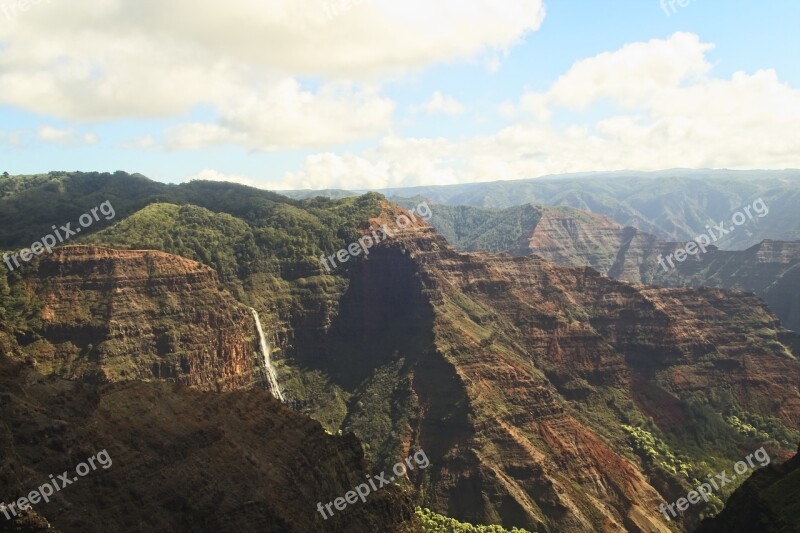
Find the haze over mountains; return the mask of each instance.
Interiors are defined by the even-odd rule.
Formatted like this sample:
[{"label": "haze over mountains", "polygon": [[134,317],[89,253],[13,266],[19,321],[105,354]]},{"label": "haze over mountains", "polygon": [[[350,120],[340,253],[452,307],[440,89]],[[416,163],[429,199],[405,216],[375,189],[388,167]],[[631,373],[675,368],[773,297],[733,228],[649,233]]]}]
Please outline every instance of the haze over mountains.
[{"label": "haze over mountains", "polygon": [[[419,196],[438,204],[497,208],[518,206],[529,203],[554,206],[566,206],[602,215],[624,226],[630,226],[668,241],[688,241],[708,231],[705,226],[729,220],[733,213],[761,197],[772,212],[770,216],[723,237],[716,245],[723,249],[744,249],[765,239],[784,240],[800,240],[800,221],[795,215],[800,204],[800,170],[770,171],[678,170],[647,173],[627,171],[569,175],[559,177],[440,186],[375,190],[391,198],[410,198]],[[283,193],[291,197],[311,197],[321,194],[332,197],[348,196],[346,191],[289,191]]]},{"label": "haze over mountains", "polygon": [[[657,508],[686,494],[710,473],[725,469],[762,445],[776,462],[792,457],[800,440],[800,336],[783,326],[766,303],[754,295],[711,288],[640,286],[607,277],[589,267],[563,266],[529,254],[538,250],[633,276],[647,277],[650,251],[669,244],[574,208],[529,206],[499,210],[434,206],[433,223],[458,246],[515,250],[515,255],[459,252],[423,220],[395,229],[403,210],[375,192],[353,198],[300,200],[228,183],[161,184],[134,174],[53,173],[39,176],[0,178],[0,246],[8,251],[28,246],[56,221],[70,221],[108,199],[118,215],[62,247],[0,277],[0,345],[4,390],[2,495],[8,502],[47,473],[63,470],[91,448],[108,447],[117,468],[95,478],[92,487],[115,495],[122,485],[131,489],[84,517],[77,512],[94,496],[88,486],[35,509],[35,518],[67,531],[123,519],[155,528],[184,527],[302,531],[421,531],[425,526],[412,511],[414,504],[463,521],[540,531],[691,530],[716,510],[745,477],[719,491],[707,505],[697,505],[668,523]],[[767,288],[790,271],[796,248],[764,244],[729,272],[730,259],[711,251],[693,267],[697,278],[760,279]],[[425,450],[431,467],[414,471],[358,509],[325,522],[314,507],[342,495],[368,473],[384,470],[416,450]],[[318,258],[343,248],[382,223],[393,228],[393,236],[329,274]],[[260,314],[286,404],[270,399],[259,376],[258,340],[249,306]],[[772,175],[731,193],[730,204],[762,196],[775,217],[784,220],[793,185],[781,195]],[[168,478],[153,496],[145,487]],[[619,247],[627,235],[638,246]],[[144,468],[149,476],[129,483]]]}]

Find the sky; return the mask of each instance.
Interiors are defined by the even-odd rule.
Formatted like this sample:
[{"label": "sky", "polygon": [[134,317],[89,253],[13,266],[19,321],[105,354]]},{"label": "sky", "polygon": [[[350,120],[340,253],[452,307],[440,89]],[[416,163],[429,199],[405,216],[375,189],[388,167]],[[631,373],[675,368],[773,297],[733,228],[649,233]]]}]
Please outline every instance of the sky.
[{"label": "sky", "polygon": [[749,1],[681,0],[293,0],[0,0],[0,173],[29,174],[60,170],[138,172],[160,181],[176,183],[196,179],[227,180],[270,189],[366,189],[518,179],[570,172],[681,168],[800,169],[800,71],[797,67],[799,3],[795,0]]}]

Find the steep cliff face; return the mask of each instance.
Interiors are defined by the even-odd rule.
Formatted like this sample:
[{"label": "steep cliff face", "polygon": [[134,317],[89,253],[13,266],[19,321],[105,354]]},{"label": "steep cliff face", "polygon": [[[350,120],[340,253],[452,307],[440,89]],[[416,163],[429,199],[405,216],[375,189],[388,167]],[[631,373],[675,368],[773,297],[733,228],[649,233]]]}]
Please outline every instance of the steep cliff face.
[{"label": "steep cliff face", "polygon": [[531,233],[522,235],[515,247],[507,250],[498,250],[521,256],[535,253],[557,264],[570,265],[589,265],[601,271],[609,271],[614,267],[615,253],[631,236],[632,227],[627,230],[615,222],[605,217],[588,213],[584,214],[577,210],[540,206],[541,216]]},{"label": "steep cliff face", "polygon": [[[694,260],[678,263],[675,271],[664,272],[662,268],[657,269],[645,282],[673,286],[679,285],[696,287],[703,285],[752,292],[764,299],[786,327],[800,332],[800,241],[788,242],[766,240],[743,251],[727,251],[712,249],[706,254]],[[651,257],[647,260],[657,260]]]},{"label": "steep cliff face", "polygon": [[[356,431],[380,461],[412,449],[425,448],[433,467],[412,479],[424,504],[459,519],[548,531],[642,530],[665,531],[671,527],[657,511],[662,499],[674,500],[699,474],[680,474],[678,460],[703,470],[726,464],[754,443],[725,421],[731,413],[745,412],[763,417],[778,417],[777,427],[790,433],[800,428],[800,366],[792,352],[797,337],[785,330],[756,297],[717,290],[664,289],[634,286],[606,278],[591,270],[560,267],[534,257],[457,253],[427,225],[418,222],[384,242],[351,272],[351,282],[328,334],[329,348],[289,365],[310,365],[341,389],[348,410],[341,426]],[[646,427],[667,441],[678,457],[671,473],[639,451],[627,427]],[[387,205],[385,215],[372,223],[391,225],[398,211]],[[692,509],[680,521],[687,526],[696,523],[700,510]],[[719,434],[705,434],[710,424]]]},{"label": "steep cliff face", "polygon": [[202,531],[341,532],[368,531],[419,532],[410,498],[396,486],[385,487],[325,521],[317,510],[318,502],[329,503],[363,482],[368,473],[360,443],[354,436],[337,437],[326,434],[318,423],[288,409],[263,390],[210,393],[162,382],[97,385],[41,376],[32,366],[0,354],[0,502],[12,502],[64,471],[74,472],[77,465],[105,449],[112,463],[109,468],[98,468],[53,495],[49,503],[39,501],[30,517],[11,522],[0,516],[0,531]]},{"label": "steep cliff face", "polygon": [[255,325],[251,312],[220,288],[215,271],[191,260],[155,251],[122,251],[96,247],[77,246],[57,249],[53,254],[44,256],[25,273],[19,282],[36,312],[29,322],[29,331],[19,333],[24,352],[41,372],[71,379],[100,382],[110,381],[165,379],[207,390],[232,390],[250,386],[257,380]]},{"label": "steep cliff face", "polygon": [[797,332],[800,332],[800,289],[800,263],[795,263],[782,272],[775,281],[768,285],[761,296],[767,301],[770,307],[781,319],[785,326]]}]

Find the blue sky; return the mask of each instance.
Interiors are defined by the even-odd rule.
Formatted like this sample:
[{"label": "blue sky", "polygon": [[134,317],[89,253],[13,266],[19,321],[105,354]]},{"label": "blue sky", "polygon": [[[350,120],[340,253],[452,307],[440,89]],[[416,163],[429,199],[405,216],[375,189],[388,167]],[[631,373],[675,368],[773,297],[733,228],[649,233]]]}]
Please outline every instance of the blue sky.
[{"label": "blue sky", "polygon": [[[410,2],[404,10],[383,0],[354,5],[330,19],[321,13],[335,0],[298,0],[306,9],[289,8],[285,2],[264,2],[272,8],[260,11],[248,0],[217,1],[111,2],[101,11],[87,1],[85,20],[67,14],[72,5],[58,0],[15,13],[15,0],[0,0],[0,83],[5,89],[0,96],[0,169],[17,174],[64,170],[131,171],[171,183],[191,178],[226,179],[268,188],[372,187],[512,179],[573,171],[684,167],[797,168],[800,75],[796,65],[796,23],[800,18],[800,3],[785,0],[769,2],[695,0],[667,15],[658,0],[595,2],[508,0],[503,14],[490,2]],[[175,14],[174,22],[151,23],[166,8]]]}]

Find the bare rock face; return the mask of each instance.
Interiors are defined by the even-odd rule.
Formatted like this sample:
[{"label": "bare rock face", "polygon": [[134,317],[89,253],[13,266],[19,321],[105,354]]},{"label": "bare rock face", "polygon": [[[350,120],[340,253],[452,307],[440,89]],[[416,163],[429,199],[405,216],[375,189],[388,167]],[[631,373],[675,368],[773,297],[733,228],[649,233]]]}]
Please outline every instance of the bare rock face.
[{"label": "bare rock face", "polygon": [[[368,472],[360,443],[352,434],[341,437],[326,434],[318,423],[290,410],[263,390],[210,393],[162,382],[137,382],[97,385],[41,376],[30,366],[0,354],[0,502],[12,502],[64,471],[74,472],[77,465],[105,449],[112,463],[107,469],[99,467],[53,495],[48,503],[40,501],[31,512],[17,520],[0,519],[0,531],[26,531],[100,532],[117,531],[326,532],[379,531],[410,533],[419,531],[410,499],[398,486],[387,486],[326,520],[317,511],[317,502],[329,503],[363,482]],[[7,334],[0,327],[0,338]]]},{"label": "bare rock face", "polygon": [[[665,272],[660,268],[646,278],[646,282],[671,286],[683,285],[695,287],[703,285],[751,292],[762,298],[776,314],[785,326],[800,333],[800,241],[788,242],[766,240],[745,250],[739,251],[728,251],[711,249],[705,254],[678,264],[673,271]],[[658,258],[649,258],[652,262]]]},{"label": "bare rock face", "polygon": [[587,214],[582,218],[578,217],[579,212],[572,210],[565,212],[556,208],[540,208],[541,213],[538,221],[529,235],[524,235],[516,247],[507,251],[513,255],[523,256],[534,253],[556,264],[569,265],[589,265],[602,272],[609,272],[615,265],[615,254],[631,236],[631,232],[637,232],[632,228],[624,228],[616,222],[599,215]]},{"label": "bare rock face", "polygon": [[156,251],[122,251],[96,247],[77,246],[57,249],[52,255],[43,256],[22,280],[34,306],[40,309],[34,329],[39,337],[23,349],[36,363],[41,372],[67,378],[99,382],[112,381],[164,379],[206,390],[233,390],[252,385],[255,376],[254,321],[249,310],[220,288],[215,271],[191,260]]},{"label": "bare rock face", "polygon": [[[594,269],[558,267],[537,257],[457,253],[423,221],[401,229],[392,224],[399,210],[387,205],[384,215],[371,223],[385,225],[396,232],[350,272],[351,281],[328,333],[329,349],[305,357],[352,394],[345,422],[381,456],[398,456],[410,449],[426,449],[432,468],[411,478],[426,506],[463,520],[548,531],[668,531],[670,526],[658,512],[659,503],[676,499],[683,488],[673,480],[654,478],[652,470],[633,452],[622,427],[627,413],[652,418],[659,429],[680,439],[700,430],[705,423],[689,414],[691,402],[698,398],[722,421],[722,403],[765,416],[776,416],[788,428],[800,428],[800,364],[796,359],[798,337],[784,328],[757,297],[724,291],[639,287],[601,276]],[[687,513],[686,524],[696,523],[698,517]],[[717,406],[711,398],[724,398]]]}]

